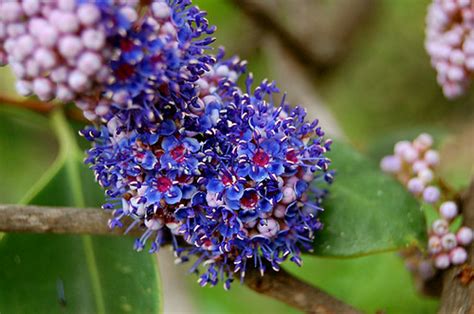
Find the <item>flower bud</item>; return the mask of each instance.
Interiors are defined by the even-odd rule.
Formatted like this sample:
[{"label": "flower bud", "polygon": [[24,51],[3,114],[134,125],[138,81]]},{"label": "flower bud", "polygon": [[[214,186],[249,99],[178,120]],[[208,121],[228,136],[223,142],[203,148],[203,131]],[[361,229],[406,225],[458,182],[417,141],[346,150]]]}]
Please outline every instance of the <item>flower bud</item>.
[{"label": "flower bud", "polygon": [[435,220],[432,225],[432,229],[435,234],[439,236],[441,236],[445,235],[448,231],[449,225],[447,221],[443,219],[437,219],[439,220]]},{"label": "flower bud", "polygon": [[456,203],[452,201],[446,201],[448,202],[443,202],[440,206],[439,211],[440,209],[440,213],[445,219],[450,220],[457,216],[458,212],[458,209]]},{"label": "flower bud", "polygon": [[428,186],[423,192],[423,200],[428,203],[431,204],[437,203],[440,197],[440,192],[438,188],[434,186]]},{"label": "flower bud", "polygon": [[456,237],[453,233],[446,233],[441,239],[441,243],[442,247],[445,251],[449,251],[457,246],[457,242]]},{"label": "flower bud", "polygon": [[466,251],[464,248],[460,247],[455,247],[450,253],[450,260],[453,265],[458,265],[462,264],[466,262],[468,256]]},{"label": "flower bud", "polygon": [[473,233],[471,228],[467,227],[461,227],[458,231],[456,236],[458,243],[465,246],[469,245],[472,241],[473,237]]},{"label": "flower bud", "polygon": [[450,257],[448,254],[442,253],[435,257],[434,264],[435,262],[435,267],[439,269],[445,269],[449,267],[450,263]]}]

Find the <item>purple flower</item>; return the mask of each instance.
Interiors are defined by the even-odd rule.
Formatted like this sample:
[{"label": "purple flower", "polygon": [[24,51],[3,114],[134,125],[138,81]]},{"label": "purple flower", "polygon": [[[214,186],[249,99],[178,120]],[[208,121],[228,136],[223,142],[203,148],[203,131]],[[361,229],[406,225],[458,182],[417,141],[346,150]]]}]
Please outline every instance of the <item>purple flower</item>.
[{"label": "purple flower", "polygon": [[192,173],[197,169],[198,161],[194,156],[200,149],[200,143],[196,139],[187,137],[182,140],[178,139],[173,136],[169,136],[164,138],[161,145],[165,153],[161,156],[160,160],[162,167],[171,170],[181,170],[187,173]]}]

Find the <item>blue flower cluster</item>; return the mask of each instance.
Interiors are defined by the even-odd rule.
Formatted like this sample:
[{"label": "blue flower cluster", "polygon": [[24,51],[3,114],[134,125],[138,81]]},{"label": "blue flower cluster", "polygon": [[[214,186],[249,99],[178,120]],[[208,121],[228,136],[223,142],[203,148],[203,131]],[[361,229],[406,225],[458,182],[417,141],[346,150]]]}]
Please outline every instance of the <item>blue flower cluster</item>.
[{"label": "blue flower cluster", "polygon": [[193,85],[205,72],[209,71],[216,59],[211,55],[206,53],[215,38],[209,36],[215,31],[215,27],[210,25],[205,17],[207,13],[191,5],[191,0],[154,0],[144,12],[135,22],[121,27],[125,30],[108,38],[110,45],[115,48],[109,64],[111,75],[109,82],[98,98],[90,97],[79,102],[80,107],[84,110],[87,116],[93,119],[100,117],[104,122],[108,120],[119,112],[127,111],[130,126],[139,128],[148,123],[155,124],[160,113],[155,110],[154,103],[158,101],[167,101],[178,104],[191,101],[197,96]]},{"label": "blue flower cluster", "polygon": [[[244,279],[246,267],[257,267],[263,274],[267,264],[277,271],[284,260],[289,259],[301,265],[301,250],[311,250],[315,234],[322,226],[318,218],[325,191],[320,183],[332,182],[332,173],[329,169],[330,161],[324,154],[330,149],[331,141],[324,139],[324,133],[318,125],[318,121],[306,122],[306,111],[299,107],[292,108],[280,94],[274,82],[264,81],[254,88],[251,74],[246,76],[245,89],[238,88],[237,81],[246,71],[246,63],[235,57],[225,60],[223,49],[215,56],[203,54],[195,58],[210,41],[200,39],[187,46],[188,52],[156,59],[153,67],[148,68],[149,60],[141,57],[133,71],[139,71],[142,66],[151,72],[142,72],[112,84],[111,89],[125,90],[128,106],[113,105],[109,114],[103,116],[101,124],[83,129],[82,135],[93,143],[86,160],[109,199],[103,208],[114,211],[109,227],[141,228],[144,234],[135,241],[135,249],[142,250],[150,243],[149,252],[156,252],[163,244],[171,242],[179,261],[186,261],[192,256],[198,257],[190,271],[203,270],[198,280],[201,285],[216,285],[220,279],[227,290],[235,276]],[[175,32],[187,38],[198,38],[194,35],[211,29],[202,21],[203,13],[192,7],[177,7],[188,13]],[[127,45],[118,62],[129,64],[144,54],[141,49]],[[138,40],[133,34],[132,44],[155,46],[150,40]]]}]

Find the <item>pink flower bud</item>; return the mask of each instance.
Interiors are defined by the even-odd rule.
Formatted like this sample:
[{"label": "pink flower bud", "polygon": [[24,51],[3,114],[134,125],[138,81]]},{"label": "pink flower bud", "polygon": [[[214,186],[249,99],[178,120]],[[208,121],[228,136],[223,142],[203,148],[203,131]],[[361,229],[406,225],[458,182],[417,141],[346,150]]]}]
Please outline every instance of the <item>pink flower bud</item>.
[{"label": "pink flower bud", "polygon": [[26,67],[25,67],[27,75],[30,77],[36,77],[39,75],[40,71],[40,67],[38,63],[35,60],[31,59],[26,61]]},{"label": "pink flower bud", "polygon": [[461,247],[455,247],[450,253],[450,257],[451,263],[455,265],[459,265],[465,263],[467,259],[467,253],[465,249]]},{"label": "pink flower bud", "polygon": [[10,23],[19,20],[22,16],[22,9],[19,3],[11,1],[3,1],[1,2],[0,3],[0,16],[2,20],[2,21]]},{"label": "pink flower bud", "polygon": [[52,26],[48,25],[39,30],[37,30],[37,35],[36,37],[39,43],[47,47],[52,47],[56,45],[58,40],[59,35],[57,29]]},{"label": "pink flower bud", "polygon": [[473,237],[473,232],[471,228],[467,227],[461,227],[458,231],[456,236],[457,238],[458,243],[465,246],[469,245],[472,241]]},{"label": "pink flower bud", "polygon": [[53,86],[51,82],[47,79],[45,78],[38,78],[34,80],[33,85],[33,90],[36,95],[43,101],[50,101],[53,96]]},{"label": "pink flower bud", "polygon": [[457,246],[457,242],[456,237],[453,233],[446,233],[441,239],[441,244],[442,248],[446,251],[450,251],[451,250]]},{"label": "pink flower bud", "polygon": [[131,7],[127,6],[120,9],[120,13],[128,19],[131,23],[135,22],[138,18],[138,15],[135,9],[134,9]]},{"label": "pink flower bud", "polygon": [[86,30],[82,32],[82,37],[81,35],[83,45],[87,48],[93,50],[99,50],[103,48],[105,44],[105,35],[103,32],[93,29],[86,29]]},{"label": "pink flower bud", "polygon": [[438,236],[431,236],[429,239],[428,245],[428,249],[431,254],[436,254],[440,253],[442,249],[441,240]]},{"label": "pink flower bud", "polygon": [[430,148],[433,144],[433,140],[432,136],[426,133],[422,133],[414,140],[413,145],[416,149],[420,151],[424,151]]},{"label": "pink flower bud", "polygon": [[423,192],[423,200],[428,203],[431,204],[437,203],[440,197],[440,192],[438,188],[434,186],[428,186]]},{"label": "pink flower bud", "polygon": [[276,218],[283,218],[285,216],[286,212],[286,206],[279,204],[278,204],[275,209],[273,213]]},{"label": "pink flower bud", "polygon": [[58,6],[62,11],[66,11],[71,12],[75,10],[77,0],[57,0],[58,2]]},{"label": "pink flower bud", "polygon": [[411,146],[408,148],[406,148],[402,155],[402,158],[408,163],[413,163],[418,159],[419,155],[418,151],[414,148]]},{"label": "pink flower bud", "polygon": [[25,14],[29,16],[32,16],[39,13],[41,4],[40,1],[36,0],[23,0],[22,3],[22,7]]},{"label": "pink flower bud", "polygon": [[71,88],[75,91],[78,92],[82,92],[87,89],[89,81],[86,75],[80,71],[76,70],[70,74],[70,75],[68,79],[68,83]]},{"label": "pink flower bud", "polygon": [[448,73],[447,74],[449,79],[453,81],[461,81],[465,79],[466,77],[465,70],[464,72],[463,68],[455,66],[452,66],[448,71]]},{"label": "pink flower bud", "polygon": [[32,53],[35,47],[35,42],[33,38],[29,35],[22,35],[16,42],[16,47],[14,51],[14,55],[16,60],[20,61],[27,57],[28,56]]},{"label": "pink flower bud", "polygon": [[94,74],[101,68],[102,64],[100,57],[98,54],[91,52],[85,52],[79,57],[77,66],[80,71],[90,76]]},{"label": "pink flower bud", "polygon": [[418,173],[418,178],[419,178],[426,184],[430,183],[433,179],[434,176],[432,171],[429,169],[424,169]]},{"label": "pink flower bud", "polygon": [[259,224],[258,222],[257,228],[261,235],[262,235],[269,238],[276,236],[279,230],[279,226],[278,222],[274,219],[270,218],[266,219],[260,219]]},{"label": "pink flower bud", "polygon": [[423,191],[425,186],[422,180],[418,178],[413,178],[408,181],[407,186],[408,190],[412,193],[416,195],[421,194]]},{"label": "pink flower bud", "polygon": [[413,163],[412,169],[415,174],[417,174],[421,171],[428,168],[428,166],[426,162],[422,160],[418,160]]},{"label": "pink flower bud", "polygon": [[458,208],[455,202],[449,201],[442,203],[439,209],[441,214],[445,219],[450,220],[454,218],[458,213]]},{"label": "pink flower bud", "polygon": [[163,2],[160,2],[156,3],[156,2],[151,5],[151,7],[154,17],[161,19],[165,19],[169,17],[171,13],[171,10],[167,4]]},{"label": "pink flower bud", "polygon": [[435,259],[434,264],[435,262],[435,267],[439,269],[445,269],[449,267],[450,263],[450,258],[448,254],[443,253],[436,256]]},{"label": "pink flower bud", "polygon": [[448,231],[449,225],[447,221],[443,219],[437,219],[439,220],[435,220],[432,225],[432,229],[435,235],[441,236],[445,235]]},{"label": "pink flower bud", "polygon": [[424,158],[425,162],[429,165],[433,167],[437,166],[439,162],[439,154],[437,151],[433,150],[429,150],[425,153]]},{"label": "pink flower bud", "polygon": [[73,13],[55,10],[50,14],[49,19],[50,23],[56,27],[60,32],[65,33],[73,33],[79,30],[79,21],[75,14]]},{"label": "pink flower bud", "polygon": [[399,157],[394,155],[389,155],[391,156],[386,156],[381,160],[380,165],[381,168],[384,172],[393,174],[399,172],[401,169],[401,161]]},{"label": "pink flower bud", "polygon": [[17,81],[15,86],[18,93],[23,96],[30,96],[32,93],[32,83],[24,80],[20,80],[18,81]]},{"label": "pink flower bud", "polygon": [[66,58],[74,58],[80,53],[83,48],[82,42],[77,36],[69,35],[64,37],[59,40],[59,50],[62,55]]},{"label": "pink flower bud", "polygon": [[289,204],[296,200],[296,194],[293,188],[287,186],[283,188],[283,198],[281,201],[282,204]]},{"label": "pink flower bud", "polygon": [[67,82],[69,71],[67,67],[65,66],[61,66],[56,68],[51,72],[51,78],[53,82],[58,83],[62,83]]},{"label": "pink flower bud", "polygon": [[90,4],[84,4],[79,7],[77,12],[79,20],[82,24],[86,26],[90,26],[94,24],[100,20],[101,14],[99,10],[96,5]]},{"label": "pink flower bud", "polygon": [[40,67],[46,70],[49,70],[53,68],[56,64],[56,56],[53,51],[50,50],[45,48],[41,48],[37,50],[36,50],[34,54],[35,61],[37,62]]},{"label": "pink flower bud", "polygon": [[71,90],[71,89],[64,85],[58,85],[56,91],[56,96],[60,101],[65,102],[69,102],[73,100],[75,95],[74,94]]}]

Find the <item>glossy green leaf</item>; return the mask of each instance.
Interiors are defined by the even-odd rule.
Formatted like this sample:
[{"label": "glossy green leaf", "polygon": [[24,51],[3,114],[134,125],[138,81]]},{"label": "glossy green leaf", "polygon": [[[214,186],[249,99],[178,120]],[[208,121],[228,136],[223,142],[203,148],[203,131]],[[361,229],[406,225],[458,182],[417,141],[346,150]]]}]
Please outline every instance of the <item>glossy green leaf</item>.
[{"label": "glossy green leaf", "polygon": [[[162,300],[156,261],[153,256],[146,253],[136,253],[132,248],[132,240],[125,237],[103,236],[76,236],[8,234],[0,241],[0,312],[11,313],[64,313],[160,313]],[[58,158],[27,195],[22,202],[40,205],[85,207],[83,206],[98,206],[104,198],[93,179],[92,174],[82,163],[82,154],[77,146],[75,136],[60,112],[54,112],[52,118],[52,125],[59,140],[60,150]]]},{"label": "glossy green leaf", "polygon": [[336,176],[335,181],[330,188],[329,196],[324,202],[325,211],[320,215],[325,228],[316,237],[314,255],[346,257],[393,250],[413,244],[424,242],[426,237],[424,215],[419,204],[398,182],[382,173],[377,166],[347,145],[336,142],[329,157],[333,160],[332,168],[336,170]]}]

